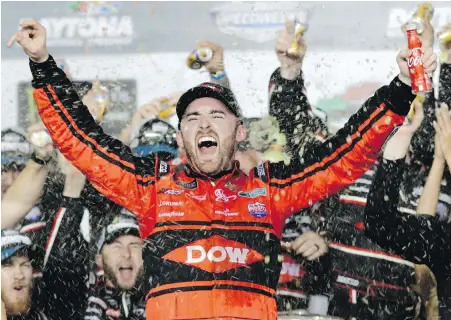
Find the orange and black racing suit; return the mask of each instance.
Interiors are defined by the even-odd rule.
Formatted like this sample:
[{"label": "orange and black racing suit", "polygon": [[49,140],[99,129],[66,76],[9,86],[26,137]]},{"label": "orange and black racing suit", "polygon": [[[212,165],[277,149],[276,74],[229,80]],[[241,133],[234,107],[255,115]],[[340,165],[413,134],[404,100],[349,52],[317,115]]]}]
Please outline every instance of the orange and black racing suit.
[{"label": "orange and black racing suit", "polygon": [[143,254],[148,290],[146,306],[146,319],[277,319],[275,294],[280,270],[280,238],[284,220],[293,213],[311,205],[339,191],[356,180],[376,161],[380,149],[394,128],[402,123],[414,98],[410,88],[396,78],[390,84],[379,89],[334,137],[301,158],[293,158],[290,165],[262,163],[248,176],[243,173],[236,162],[231,170],[214,176],[208,176],[194,170],[188,165],[174,168],[154,157],[134,157],[129,147],[103,133],[77,95],[63,72],[50,56],[48,61],[38,64],[30,61],[33,78],[34,96],[40,116],[61,153],[85,174],[98,190],[139,217],[142,237],[146,239]]}]

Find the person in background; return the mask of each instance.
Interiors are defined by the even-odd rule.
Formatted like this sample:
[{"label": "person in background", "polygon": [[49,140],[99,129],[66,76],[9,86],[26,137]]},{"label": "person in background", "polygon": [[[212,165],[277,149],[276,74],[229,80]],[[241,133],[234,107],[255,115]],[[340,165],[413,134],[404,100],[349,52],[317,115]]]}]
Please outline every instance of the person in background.
[{"label": "person in background", "polygon": [[[154,99],[148,103],[146,103],[139,107],[132,117],[129,124],[125,127],[123,129],[118,139],[129,146],[132,142],[132,141],[138,134],[141,127],[146,123],[151,120],[158,118],[166,122],[170,122],[170,118],[174,115],[175,110],[166,112],[165,110],[169,109],[174,109],[182,93],[175,90],[166,96],[159,97]],[[164,112],[166,117],[161,117],[161,112]]]},{"label": "person in background", "polygon": [[[317,233],[312,225],[312,217],[299,214],[295,214],[292,218],[288,218],[285,222],[281,243],[282,249],[282,267],[277,292],[277,303],[279,311],[285,311],[299,309],[307,309],[309,304],[308,293],[313,292],[320,282],[316,281],[317,275],[314,260],[327,252],[327,240]],[[265,157],[272,144],[278,143],[272,138],[280,134],[277,122],[273,117],[269,116],[261,119],[257,118],[248,118],[243,120],[247,133],[247,138],[238,145],[238,150],[235,157],[240,163],[240,169],[247,174],[261,162]],[[310,211],[316,210],[320,206],[315,205]]]},{"label": "person in background", "polygon": [[[411,214],[428,214],[437,215],[440,219],[447,220],[451,215],[451,190],[449,186],[451,182],[451,173],[447,170],[441,170],[434,155],[436,151],[434,140],[435,131],[433,125],[436,118],[435,110],[441,102],[451,104],[451,87],[450,83],[451,77],[451,47],[440,41],[441,59],[438,89],[438,99],[435,98],[435,90],[427,95],[423,104],[425,116],[421,126],[413,135],[407,158],[409,169],[405,170],[400,188],[400,200],[399,211]],[[421,296],[423,304],[421,312],[429,319],[434,319],[434,315],[438,313],[438,303],[435,277],[425,265],[415,265],[417,284],[415,288]],[[423,44],[427,46],[435,43],[434,30],[429,21],[425,21],[425,29],[420,38]],[[447,30],[451,25],[443,27],[439,35]],[[427,178],[432,175],[437,179]],[[440,181],[438,181],[438,175],[440,175]],[[437,198],[434,193],[438,192]]]},{"label": "person in background", "polygon": [[[411,261],[427,265],[433,273],[437,281],[437,290],[439,302],[439,315],[441,320],[451,320],[451,223],[429,213],[412,215],[398,210],[400,181],[405,167],[405,158],[412,138],[411,134],[404,132],[400,129],[398,133],[387,143],[380,165],[376,173],[374,182],[371,187],[365,212],[365,232],[368,237],[383,247]],[[442,105],[437,114],[437,121],[435,125],[438,145],[441,150],[437,150],[434,157],[438,159],[436,163],[444,168],[447,163],[449,172],[451,165],[451,122],[450,111],[446,105]]]},{"label": "person in background", "polygon": [[[113,202],[103,201],[104,206],[99,206],[100,197],[107,199],[99,195],[94,203],[90,202],[98,192],[94,189],[87,192],[85,177],[77,170],[62,156],[57,157],[49,136],[48,143],[42,146],[32,145],[34,151],[25,167],[6,193],[2,202],[2,228],[16,228],[31,238],[34,247],[38,248],[34,257],[35,277],[42,277],[36,287],[35,297],[47,314],[51,314],[53,319],[64,319],[69,315],[80,318],[84,312],[87,299],[88,270],[90,269],[90,256],[89,235],[89,224],[85,229],[86,224],[82,223],[83,219],[89,216],[88,206],[94,213],[103,212],[98,220],[96,215],[92,215],[92,219],[99,221],[112,212],[119,208]],[[32,134],[46,132],[45,128],[42,123],[32,125],[28,129],[28,140],[33,141]],[[92,91],[92,83],[75,83],[76,91],[82,96]],[[94,113],[97,109],[94,100],[84,100],[91,106],[90,111]],[[80,197],[83,190],[85,195]]]},{"label": "person in background", "polygon": [[[32,146],[25,136],[19,136],[25,142],[9,142],[17,148],[25,147],[34,151],[22,160],[22,169],[9,186],[2,198],[2,218],[1,225],[2,229],[7,228],[13,228],[25,218],[24,214],[28,214],[27,209],[33,208],[41,196],[45,181],[51,168],[51,161],[54,155],[54,149],[51,140],[45,145],[40,147]],[[28,138],[35,132],[40,132],[46,129],[42,124],[31,126],[28,130]],[[4,156],[8,157],[8,153]]]},{"label": "person in background", "polygon": [[29,142],[27,141],[26,134],[19,129],[9,128],[1,131],[1,166],[2,170],[1,181],[1,196],[2,198],[13,182],[24,168],[33,151],[33,149]]},{"label": "person in background", "polygon": [[1,262],[1,289],[2,307],[4,304],[5,319],[12,320],[18,319],[29,320],[46,320],[48,319],[43,312],[34,302],[32,296],[34,286],[32,261],[33,259],[33,252],[31,249],[31,239],[25,235],[21,234],[16,230],[6,229],[1,231],[1,251],[2,255]]},{"label": "person in background", "polygon": [[[56,215],[64,198],[63,194],[65,186],[66,171],[72,172],[72,165],[57,151],[54,160],[58,163],[47,176],[42,193],[37,205],[41,213],[40,223],[45,223],[44,229],[38,234],[33,235],[33,241],[44,246],[46,245],[56,222]],[[102,227],[110,217],[120,212],[121,207],[101,194],[88,182],[84,186],[81,192],[80,198],[83,203],[82,221],[79,229],[84,240],[88,244],[93,239],[98,238]],[[97,124],[102,125],[106,115],[111,109],[112,105],[108,98],[108,91],[98,81],[88,82],[74,81],[74,89],[87,106]],[[88,245],[92,262],[87,262],[93,264],[87,269],[90,270],[94,268],[94,258],[96,251],[92,245]],[[68,67],[66,62],[64,71],[67,73]],[[41,122],[38,126],[42,126]]]},{"label": "person in background", "polygon": [[[418,308],[418,298],[411,289],[417,289],[416,283],[422,278],[420,285],[423,289],[429,286],[426,276],[420,277],[419,271],[426,271],[422,268],[406,261],[400,257],[394,257],[379,246],[368,239],[364,234],[363,226],[364,208],[369,189],[374,177],[377,166],[367,172],[353,185],[331,200],[328,212],[330,230],[334,241],[331,245],[331,251],[333,266],[333,280],[331,309],[330,314],[338,316],[346,316],[350,313],[359,315],[365,319],[372,316],[376,319],[383,316],[368,310],[369,300],[366,293],[361,300],[359,292],[363,279],[370,284],[376,279],[381,287],[386,282],[395,286],[389,295],[383,292],[379,294],[374,290],[373,299],[377,309],[384,309],[386,300],[388,311],[397,307],[399,315],[403,317],[403,309],[408,313]],[[415,214],[419,196],[424,184],[424,173],[432,156],[430,150],[433,129],[432,125],[435,105],[434,93],[426,94],[426,100],[424,104],[424,118],[419,129],[414,132],[410,149],[409,162],[411,167],[403,178],[401,190],[400,210]],[[433,46],[434,30],[427,20],[424,33],[420,37],[424,47]],[[446,193],[446,188],[444,183],[441,200],[451,199]],[[448,205],[445,200],[440,206],[442,213]],[[350,299],[350,292],[356,292],[355,299]],[[388,274],[385,269],[397,270]],[[427,294],[421,294],[423,303]],[[405,303],[401,302],[400,296],[405,297]],[[390,314],[382,312],[387,318]],[[442,75],[439,83],[443,83]],[[371,255],[368,249],[374,251]],[[378,298],[381,294],[383,298]]]},{"label": "person in background", "polygon": [[[365,236],[364,225],[364,212],[370,185],[373,181],[375,166],[368,171],[351,186],[329,200],[326,211],[327,228],[331,238],[330,248],[331,270],[331,296],[328,314],[346,319],[351,318],[358,320],[375,319],[414,319],[417,312],[416,308],[418,300],[415,294],[411,291],[411,287],[416,283],[414,263],[405,260],[398,256],[395,256],[371,241]],[[424,116],[422,108],[416,108],[415,116],[410,126],[403,126],[402,129],[412,135],[421,125]]]},{"label": "person in background", "polygon": [[106,320],[111,318],[138,320],[145,319],[145,296],[142,290],[143,278],[142,241],[139,235],[139,227],[133,214],[123,210],[120,214],[114,217],[110,224],[105,227],[97,243],[98,253],[96,256],[96,265],[105,272],[103,278],[99,281],[91,288],[87,306],[84,316],[84,320],[96,320],[94,319]]},{"label": "person in background", "polygon": [[81,233],[79,228],[73,226],[80,226],[85,210],[80,194],[85,184],[85,177],[76,169],[67,162],[62,200],[54,214],[53,225],[49,234],[45,234],[42,230],[27,228],[22,221],[24,217],[30,215],[30,211],[35,205],[36,199],[40,197],[49,168],[49,157],[44,160],[34,155],[25,168],[7,192],[2,203],[2,228],[11,227],[26,231],[26,236],[33,236],[44,243],[33,242],[34,262],[33,266],[41,275],[40,279],[36,279],[36,285],[33,294],[33,301],[39,308],[52,319],[79,318],[84,310],[87,299],[87,288],[86,284],[88,280],[89,254],[88,244]]},{"label": "person in background", "polygon": [[280,63],[280,68],[276,69],[270,77],[269,86],[269,114],[273,116],[278,120],[281,132],[285,134],[287,138],[288,153],[292,156],[301,154],[304,154],[306,149],[316,143],[320,144],[324,142],[329,135],[328,129],[325,122],[327,117],[321,110],[312,108],[306,95],[302,70],[302,65],[305,54],[307,50],[307,45],[304,38],[300,34],[297,39],[300,46],[300,50],[298,55],[294,56],[287,53],[292,44],[293,38],[291,31],[293,27],[293,21],[287,21],[284,29],[279,32],[276,45],[276,53]]},{"label": "person in background", "polygon": [[[435,134],[433,124],[436,119],[435,109],[442,103],[451,103],[451,87],[448,82],[451,78],[451,65],[445,61],[441,60],[440,68],[438,100],[435,99],[435,90],[427,95],[423,104],[425,117],[420,128],[414,133],[407,157],[409,168],[404,174],[400,190],[400,210],[407,213],[416,214],[418,210],[422,211],[422,208],[418,208],[420,197],[423,192],[426,181],[433,164],[435,148],[433,143]],[[451,191],[446,186],[451,184],[451,175],[446,170],[443,174],[438,201],[435,207],[436,213],[441,219],[447,219],[451,214]],[[423,44],[427,46],[432,46],[434,42],[434,30],[431,24],[426,20],[425,23],[425,30],[420,37]],[[446,52],[450,53],[451,49],[441,46],[442,54]]]},{"label": "person in background", "polygon": [[[301,35],[296,39],[300,47],[299,54],[295,56],[286,54],[292,45],[293,37],[291,33],[294,21],[287,21],[284,29],[279,32],[275,50],[281,66],[272,73],[269,83],[269,113],[279,121],[280,130],[287,138],[286,150],[293,157],[297,156],[301,157],[310,150],[313,150],[326,140],[329,134],[326,122],[327,117],[318,110],[312,108],[307,98],[302,71],[302,64],[307,48],[305,40]],[[299,271],[302,277],[281,277],[278,289],[278,304],[279,310],[308,309],[316,314],[327,314],[327,297],[323,294],[327,291],[328,281],[329,259],[327,255],[316,261],[305,260],[296,254],[296,244],[306,237],[316,237],[318,241],[325,236],[325,225],[323,219],[324,201],[311,207],[298,212],[286,220],[282,237],[282,246],[286,270],[290,267]],[[323,255],[328,247],[321,246],[321,240],[317,245]],[[294,243],[294,248],[287,247],[286,243]],[[283,268],[282,272],[287,273]]]},{"label": "person in background", "polygon": [[[43,145],[35,146],[27,141],[30,147],[34,149],[28,160],[24,165],[24,168],[7,190],[2,199],[1,208],[2,215],[1,224],[2,229],[9,228],[13,228],[20,231],[30,237],[34,246],[39,246],[42,250],[37,251],[41,254],[36,254],[34,258],[36,266],[41,266],[38,269],[42,270],[44,258],[44,250],[48,235],[45,231],[47,223],[42,213],[42,207],[40,201],[42,195],[46,180],[52,173],[56,164],[54,160],[55,156],[55,152],[49,136],[48,142]],[[46,130],[42,124],[36,124],[28,128],[28,140],[35,133],[41,133]],[[35,272],[37,277],[43,274],[39,272]]]},{"label": "person in background", "polygon": [[[321,206],[315,204],[314,208],[302,211],[287,219],[283,230],[281,243],[282,251],[282,267],[277,290],[277,305],[279,311],[287,311],[309,308],[309,294],[323,291],[325,283],[321,266],[324,264],[313,261],[327,252],[327,240],[313,230],[317,229],[312,223],[312,217]],[[279,134],[279,128],[273,116],[261,118],[248,118],[243,120],[247,133],[247,138],[239,144],[235,159],[240,162],[240,169],[248,175],[265,157],[272,144],[277,142],[272,138]],[[315,313],[322,313],[315,308]]]}]

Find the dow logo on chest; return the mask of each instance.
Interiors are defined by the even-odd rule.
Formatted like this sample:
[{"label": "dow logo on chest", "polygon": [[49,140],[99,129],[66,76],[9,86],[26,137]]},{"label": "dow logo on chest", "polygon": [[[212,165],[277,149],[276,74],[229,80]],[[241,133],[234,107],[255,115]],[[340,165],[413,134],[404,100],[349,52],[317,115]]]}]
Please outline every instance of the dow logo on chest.
[{"label": "dow logo on chest", "polygon": [[167,254],[162,258],[169,260],[175,261],[201,269],[210,272],[222,272],[260,261],[264,260],[264,256],[258,252],[248,247],[244,244],[239,242],[227,239],[218,235],[214,235],[206,239],[199,240],[178,248]]}]

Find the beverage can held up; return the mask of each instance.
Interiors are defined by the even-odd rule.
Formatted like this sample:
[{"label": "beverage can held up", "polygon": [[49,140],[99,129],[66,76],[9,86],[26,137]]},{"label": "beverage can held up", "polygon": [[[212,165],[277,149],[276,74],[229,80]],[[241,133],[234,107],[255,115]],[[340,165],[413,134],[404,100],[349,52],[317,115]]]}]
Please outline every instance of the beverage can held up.
[{"label": "beverage can held up", "polygon": [[408,65],[411,81],[412,92],[416,94],[421,93],[426,93],[432,91],[432,84],[431,80],[425,71],[422,60],[423,53],[421,48],[422,46],[420,39],[419,39],[415,24],[409,24],[406,28],[407,30],[408,46],[411,52],[408,61]]}]

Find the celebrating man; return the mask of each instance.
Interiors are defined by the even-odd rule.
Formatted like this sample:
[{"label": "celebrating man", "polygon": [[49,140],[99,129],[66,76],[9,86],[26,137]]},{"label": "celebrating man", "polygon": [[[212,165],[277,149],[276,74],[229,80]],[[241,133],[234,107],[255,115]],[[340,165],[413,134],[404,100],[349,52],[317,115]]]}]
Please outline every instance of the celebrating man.
[{"label": "celebrating man", "polygon": [[1,278],[2,282],[1,293],[7,319],[16,319],[45,320],[48,318],[32,303],[32,294],[34,285],[33,276],[33,270],[31,262],[33,254],[31,239],[27,236],[19,233],[18,231],[10,229],[1,230],[1,249],[2,253],[1,268]]},{"label": "celebrating man", "polygon": [[[165,162],[153,157],[134,157],[130,149],[119,141],[103,133],[79,98],[63,71],[59,69],[46,49],[46,32],[43,26],[32,19],[21,23],[21,29],[11,38],[9,46],[16,40],[30,57],[30,65],[33,75],[34,97],[41,117],[59,150],[106,196],[139,216],[142,237],[147,238],[143,249],[144,271],[148,288],[146,308],[146,319],[234,319],[277,319],[275,296],[280,267],[280,238],[283,222],[288,216],[325,198],[352,183],[368,169],[377,158],[378,152],[393,129],[403,122],[414,96],[411,91],[407,61],[409,50],[401,52],[397,59],[401,72],[390,84],[379,89],[335,136],[301,159],[293,158],[290,165],[262,163],[248,176],[241,172],[238,163],[233,161],[237,145],[246,137],[240,110],[232,92],[228,89],[212,83],[205,83],[191,89],[180,98],[176,109],[179,120],[178,144],[187,152],[188,164],[175,170]],[[436,69],[435,55],[429,47],[424,56],[425,69],[431,73]]]}]

